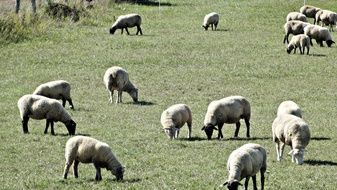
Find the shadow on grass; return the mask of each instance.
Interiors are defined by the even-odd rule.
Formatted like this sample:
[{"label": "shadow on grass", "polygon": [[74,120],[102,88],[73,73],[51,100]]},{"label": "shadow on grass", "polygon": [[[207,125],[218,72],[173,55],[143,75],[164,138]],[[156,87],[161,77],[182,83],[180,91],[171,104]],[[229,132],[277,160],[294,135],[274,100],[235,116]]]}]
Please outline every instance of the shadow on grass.
[{"label": "shadow on grass", "polygon": [[228,29],[218,29],[214,32],[227,32],[231,30]]},{"label": "shadow on grass", "polygon": [[331,138],[327,137],[313,137],[309,140],[315,140],[320,141],[331,140]]},{"label": "shadow on grass", "polygon": [[119,183],[136,183],[141,181],[141,179],[140,178],[130,179],[124,179],[121,181],[117,181],[117,179],[115,178],[110,178],[105,180],[108,181]]},{"label": "shadow on grass", "polygon": [[155,105],[155,103],[146,101],[138,101],[137,103],[133,103],[133,104],[143,106],[150,106]]},{"label": "shadow on grass", "polygon": [[244,138],[238,137],[236,138],[230,138],[226,140],[230,140],[243,141],[247,141],[262,140],[272,140],[272,137],[256,137]]},{"label": "shadow on grass", "polygon": [[319,57],[325,57],[327,55],[321,54],[312,54],[312,56]]},{"label": "shadow on grass", "polygon": [[63,134],[60,134],[56,133],[55,136],[59,136],[64,137],[69,136],[69,137],[76,136],[80,136],[78,135],[85,136],[92,136],[90,134],[78,133],[74,135],[71,136],[67,133]]},{"label": "shadow on grass", "polygon": [[184,137],[186,138],[178,138],[178,140],[183,141],[202,141],[207,140],[207,138],[195,137],[190,138]]},{"label": "shadow on grass", "polygon": [[322,160],[307,160],[303,162],[310,165],[324,165],[333,166],[337,166],[337,163],[332,161]]},{"label": "shadow on grass", "polygon": [[129,3],[141,5],[150,6],[173,6],[174,4],[166,2],[162,2],[160,3],[156,1],[148,0],[115,0],[116,3]]}]

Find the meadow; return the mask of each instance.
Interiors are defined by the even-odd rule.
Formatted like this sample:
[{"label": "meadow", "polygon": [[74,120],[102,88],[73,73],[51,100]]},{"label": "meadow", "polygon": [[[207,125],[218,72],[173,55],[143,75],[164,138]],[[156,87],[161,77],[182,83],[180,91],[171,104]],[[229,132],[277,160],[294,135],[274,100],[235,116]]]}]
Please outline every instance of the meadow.
[{"label": "meadow", "polygon": [[[334,190],[337,186],[336,120],[337,106],[337,45],[320,47],[314,42],[309,55],[287,54],[283,43],[285,16],[292,11],[298,11],[304,1],[283,0],[207,0],[163,0],[160,7],[155,2],[151,5],[131,4],[118,4],[103,0],[86,13],[77,24],[66,20],[55,21],[43,14],[43,8],[38,9],[38,20],[30,25],[30,5],[23,6],[18,22],[26,15],[27,30],[20,34],[19,40],[8,41],[0,38],[0,108],[0,159],[0,189],[188,189],[227,189],[219,186],[227,180],[228,174],[226,166],[228,156],[233,150],[246,143],[259,143],[267,149],[268,157],[265,189],[317,189]],[[63,123],[56,123],[55,136],[44,134],[45,120],[29,120],[29,134],[23,134],[17,103],[21,96],[32,93],[39,84],[63,78],[71,83],[75,111],[65,106],[77,123],[76,134],[87,135],[108,143],[121,162],[126,166],[123,182],[117,182],[110,172],[102,170],[102,182],[94,182],[95,170],[93,165],[79,164],[79,178],[75,179],[71,170],[66,181],[63,177],[65,144],[69,137]],[[272,140],[271,125],[275,117],[278,105],[285,100],[293,100],[302,108],[304,120],[309,124],[312,138],[305,154],[305,163],[300,166],[291,162],[291,157],[286,155],[281,162],[277,162],[275,146]],[[251,128],[251,139],[245,138],[246,128],[242,120],[238,139],[233,139],[235,125],[225,124],[223,128],[224,140],[218,141],[213,133],[213,139],[209,141],[201,130],[208,105],[211,101],[232,95],[242,95],[250,101],[252,109]],[[107,68],[119,65],[128,71],[131,81],[138,87],[140,104],[133,104],[131,97],[124,93],[122,104],[108,104],[108,93],[103,83],[103,76]],[[163,132],[160,122],[160,116],[163,110],[176,103],[185,103],[191,108],[193,115],[192,140],[187,139],[187,126],[183,127],[177,140],[169,140]],[[116,31],[115,35],[109,35],[109,29],[113,22],[113,17],[132,12],[139,13],[143,19],[142,27],[144,35],[135,36],[136,28],[129,29],[131,36]],[[204,15],[212,11],[220,13],[220,21],[217,31],[205,31],[201,27]],[[318,0],[307,3],[326,9],[337,11],[337,4],[330,0]],[[3,5],[1,18],[15,19],[14,11]],[[333,39],[337,42],[337,32],[332,32]],[[291,149],[286,146],[285,154]]]}]

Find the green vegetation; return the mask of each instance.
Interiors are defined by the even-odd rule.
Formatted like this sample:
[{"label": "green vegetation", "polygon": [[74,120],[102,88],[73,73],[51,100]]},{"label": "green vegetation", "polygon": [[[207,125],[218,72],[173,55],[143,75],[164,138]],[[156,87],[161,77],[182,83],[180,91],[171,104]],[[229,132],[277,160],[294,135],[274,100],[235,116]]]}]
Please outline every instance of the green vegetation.
[{"label": "green vegetation", "polygon": [[[38,20],[27,19],[21,24],[22,14],[29,15],[29,11],[21,13],[21,17],[2,16],[0,20],[0,33],[8,24],[15,32],[5,32],[12,40],[0,36],[0,82],[1,90],[0,113],[1,117],[0,148],[0,189],[217,189],[227,178],[226,162],[230,153],[239,146],[251,142],[262,144],[269,151],[265,189],[323,189],[334,190],[337,185],[337,154],[335,150],[337,138],[335,117],[337,110],[337,63],[336,44],[331,48],[322,48],[315,44],[310,51],[310,56],[295,54],[288,55],[283,44],[283,25],[288,12],[298,10],[303,5],[303,1],[284,0],[211,0],[167,0],[162,2],[172,6],[148,6],[133,4],[116,4],[106,1],[101,1],[75,24],[66,20],[55,21],[44,15],[42,9],[38,9]],[[57,123],[55,129],[56,136],[43,135],[45,121],[29,120],[29,135],[23,134],[16,101],[23,95],[32,93],[39,84],[56,79],[68,80],[72,85],[72,97],[76,111],[67,108],[77,123],[77,134],[85,134],[108,143],[126,168],[124,182],[119,183],[109,172],[102,170],[103,181],[94,182],[95,170],[92,165],[79,164],[79,179],[70,174],[67,180],[62,179],[64,164],[64,147],[68,138],[66,129],[62,123]],[[288,155],[281,163],[276,161],[275,146],[271,138],[271,125],[280,102],[289,99],[295,101],[303,110],[304,118],[310,126],[313,138],[308,147],[304,166],[294,165]],[[216,140],[208,141],[201,129],[208,104],[213,100],[231,95],[243,95],[250,101],[252,107],[251,132],[252,139],[244,138],[246,131],[243,121],[239,135],[241,139],[231,139],[234,134],[234,125],[225,125],[223,129],[225,140],[221,141]],[[108,104],[108,94],[103,84],[103,75],[107,68],[116,65],[121,66],[127,70],[133,83],[139,88],[140,99],[144,104],[134,105],[131,98],[124,92],[123,104]],[[192,141],[186,139],[187,127],[182,128],[180,140],[170,141],[161,129],[160,116],[163,110],[175,103],[185,103],[192,109],[193,117]],[[133,11],[143,16],[143,36],[135,36],[135,28],[129,30],[132,35],[128,36],[117,31],[114,36],[109,34],[109,28],[113,22],[113,17]],[[203,31],[201,26],[204,15],[213,11],[220,13],[219,31]],[[310,3],[322,8],[337,11],[335,1],[319,0]],[[337,42],[337,32],[332,32],[333,39]],[[285,154],[291,149],[286,147]]]}]

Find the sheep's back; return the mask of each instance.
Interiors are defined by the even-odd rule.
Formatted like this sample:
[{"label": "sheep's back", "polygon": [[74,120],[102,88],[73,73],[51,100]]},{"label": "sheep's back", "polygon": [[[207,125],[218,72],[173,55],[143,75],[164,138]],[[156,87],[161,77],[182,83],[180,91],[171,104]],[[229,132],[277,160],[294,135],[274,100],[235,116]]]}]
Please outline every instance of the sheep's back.
[{"label": "sheep's back", "polygon": [[[279,106],[277,110],[277,116],[279,116],[283,114],[291,114],[302,118],[302,113],[300,108],[295,102],[291,101],[283,101]],[[299,43],[302,39],[304,43],[304,41],[308,41],[310,39],[305,35],[298,35],[298,38],[302,38],[297,40],[299,41]],[[295,37],[294,35],[293,39]]]},{"label": "sheep's back", "polygon": [[61,99],[62,97],[69,98],[70,96],[70,92],[71,88],[69,82],[68,82],[64,80],[56,80],[58,81],[53,81],[49,82],[39,85],[33,93],[33,94],[45,96],[51,98],[57,99]]},{"label": "sheep's back", "polygon": [[[121,90],[126,84],[129,80],[129,77],[127,71],[120,67],[115,66],[106,70],[103,79],[107,89],[109,90],[113,89],[114,90]],[[121,89],[119,89],[119,86],[121,86]]]},{"label": "sheep's back", "polygon": [[192,120],[192,118],[191,111],[187,105],[183,104],[177,104],[170,107],[164,111],[163,112],[161,116],[161,122],[164,128],[168,128],[174,126],[179,128],[183,126],[187,121]]}]

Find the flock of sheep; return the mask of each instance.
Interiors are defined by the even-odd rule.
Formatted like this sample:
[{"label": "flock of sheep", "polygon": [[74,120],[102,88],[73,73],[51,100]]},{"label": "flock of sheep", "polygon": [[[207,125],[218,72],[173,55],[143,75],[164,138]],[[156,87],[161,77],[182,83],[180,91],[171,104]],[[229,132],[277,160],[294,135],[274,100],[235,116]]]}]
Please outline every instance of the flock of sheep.
[{"label": "flock of sheep", "polygon": [[[18,101],[18,105],[24,133],[28,133],[28,122],[30,118],[39,120],[46,119],[45,134],[51,126],[51,135],[55,135],[54,128],[54,122],[61,121],[66,127],[70,135],[75,135],[76,123],[65,108],[66,101],[68,101],[72,110],[74,106],[70,94],[71,86],[67,81],[59,80],[42,84],[31,94],[22,96]],[[277,109],[277,115],[272,125],[272,137],[276,146],[277,160],[281,161],[285,145],[289,145],[292,149],[289,153],[296,164],[304,164],[304,151],[310,140],[310,128],[302,118],[301,108],[294,102],[290,101],[283,101]],[[65,151],[65,166],[63,176],[66,180],[70,166],[73,165],[74,176],[78,178],[78,163],[93,163],[96,169],[96,180],[101,180],[101,168],[106,168],[119,180],[123,180],[124,166],[120,163],[107,144],[91,137],[79,136],[74,136],[67,141]],[[310,6],[303,6],[300,13],[291,12],[287,17],[287,22],[284,26],[285,32],[284,42],[288,40],[289,33],[294,35],[288,45],[287,51],[289,53],[298,47],[303,54],[306,47],[309,54],[311,39],[315,39],[321,46],[324,40],[330,48],[333,42],[327,28],[307,23],[307,17],[313,17],[318,25],[320,21],[325,24],[331,26],[337,24],[337,13]],[[223,139],[222,128],[224,124],[236,124],[234,137],[238,137],[240,126],[240,119],[244,120],[247,128],[246,137],[250,138],[250,127],[251,107],[249,102],[244,96],[231,96],[218,100],[212,101],[207,108],[202,129],[205,133],[208,139],[212,138],[214,129],[218,131],[217,139]],[[230,155],[227,163],[228,179],[224,184],[229,189],[237,189],[241,180],[245,177],[245,189],[247,189],[249,178],[253,178],[254,189],[257,189],[256,182],[256,175],[260,170],[261,178],[261,189],[264,189],[264,174],[267,168],[267,156],[266,151],[261,145],[249,143],[233,151]],[[180,130],[187,122],[188,130],[188,138],[192,138],[192,110],[185,104],[175,104],[162,111],[160,121],[165,132],[170,139],[178,139]],[[103,77],[104,84],[109,93],[109,102],[112,103],[114,90],[118,91],[116,103],[122,103],[122,91],[128,92],[134,102],[138,102],[138,90],[129,78],[128,72],[120,67],[115,66],[107,69]],[[137,33],[142,35],[141,24],[141,18],[137,13],[119,16],[109,31],[113,35],[117,29],[125,30],[129,35],[128,27],[137,27]],[[203,26],[206,31],[211,26],[212,30],[216,30],[219,20],[219,15],[213,12],[205,16]],[[58,100],[62,99],[62,105]]]},{"label": "flock of sheep", "polygon": [[[323,42],[324,40],[329,48],[334,43],[335,43],[332,39],[329,29],[333,32],[333,25],[337,25],[337,13],[333,12],[329,10],[323,10],[317,7],[307,5],[300,7],[300,12],[291,12],[287,15],[286,22],[284,26],[285,34],[283,43],[288,42],[287,48],[287,52],[290,53],[293,49],[295,54],[298,47],[301,54],[305,54],[305,47],[307,50],[307,54],[309,54],[310,46],[313,46],[312,39],[315,39],[318,44],[323,48]],[[314,24],[308,23],[308,18],[314,18]],[[290,34],[294,35],[289,43],[288,38]],[[323,27],[323,23],[331,28],[328,28]],[[320,27],[319,25],[320,21],[322,22]]]}]

